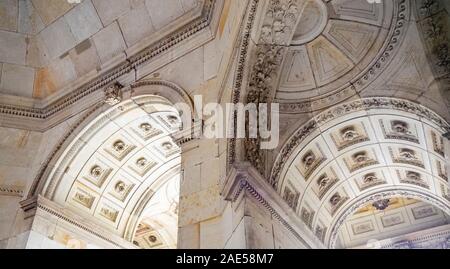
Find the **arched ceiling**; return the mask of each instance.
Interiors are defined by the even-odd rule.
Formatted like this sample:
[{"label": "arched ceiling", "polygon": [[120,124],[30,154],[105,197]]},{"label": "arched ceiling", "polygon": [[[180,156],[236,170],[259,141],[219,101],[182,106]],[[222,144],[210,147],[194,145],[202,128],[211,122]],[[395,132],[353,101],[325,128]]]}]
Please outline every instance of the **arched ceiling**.
[{"label": "arched ceiling", "polygon": [[395,24],[392,19],[395,11],[393,1],[383,1],[379,3],[369,3],[369,1],[351,0],[314,0],[307,3],[298,24],[281,70],[281,80],[275,98],[278,102],[287,103],[294,103],[310,101],[339,91],[350,86],[349,81],[355,83],[355,79],[360,76],[377,61]]},{"label": "arched ceiling", "polygon": [[139,1],[125,0],[85,0],[77,1],[55,0],[5,0],[0,2],[0,62],[0,93],[9,95],[41,99],[45,98],[71,84],[76,84],[99,75],[112,65],[119,63],[163,36],[173,31],[173,24],[184,24],[194,18],[203,4],[203,0],[143,0]]},{"label": "arched ceiling", "polygon": [[[420,197],[433,197],[444,210],[450,208],[450,198],[448,184],[448,163],[443,135],[448,125],[439,126],[440,118],[430,111],[421,115],[413,108],[426,109],[405,101],[391,99],[363,100],[343,104],[324,112],[300,129],[287,143],[276,163],[272,175],[272,180],[276,180],[279,174],[279,181],[272,182],[285,200],[326,245],[333,245],[336,234],[336,223],[341,226],[345,215],[349,213],[350,208],[357,209],[363,205],[355,205],[360,198],[372,195],[370,199],[381,199],[373,195],[390,191],[417,191]],[[390,107],[389,103],[399,105]]]},{"label": "arched ceiling", "polygon": [[377,242],[388,238],[392,238],[443,225],[449,224],[450,220],[450,216],[435,206],[419,200],[397,197],[390,199],[384,200],[380,203],[368,203],[356,212],[350,217],[348,217],[341,227],[338,238],[337,248],[360,248],[377,247]]},{"label": "arched ceiling", "polygon": [[124,102],[104,112],[81,131],[59,159],[49,176],[43,195],[71,211],[76,212],[89,221],[106,229],[131,242],[143,236],[156,236],[159,244],[147,240],[148,245],[141,244],[141,247],[174,247],[176,243],[177,209],[180,165],[180,150],[169,135],[179,129],[180,121],[177,110],[164,98],[153,96],[141,96]]}]

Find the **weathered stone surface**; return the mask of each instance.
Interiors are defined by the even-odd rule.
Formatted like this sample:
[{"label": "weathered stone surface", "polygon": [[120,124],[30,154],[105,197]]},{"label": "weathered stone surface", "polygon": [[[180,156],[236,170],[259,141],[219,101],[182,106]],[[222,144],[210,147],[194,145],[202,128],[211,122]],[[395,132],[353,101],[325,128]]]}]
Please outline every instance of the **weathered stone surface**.
[{"label": "weathered stone surface", "polygon": [[23,66],[8,64],[4,64],[2,72],[2,81],[0,85],[0,89],[4,92],[12,95],[19,96],[23,96],[32,97],[34,81],[35,69]]},{"label": "weathered stone surface", "polygon": [[0,44],[2,44],[0,47],[0,62],[7,63],[24,65],[25,63],[27,40],[26,36],[21,34],[10,32],[0,30]]},{"label": "weathered stone surface", "polygon": [[0,30],[15,31],[17,31],[18,22],[17,18],[17,14],[19,9],[19,1],[17,0],[4,0],[0,2]]}]

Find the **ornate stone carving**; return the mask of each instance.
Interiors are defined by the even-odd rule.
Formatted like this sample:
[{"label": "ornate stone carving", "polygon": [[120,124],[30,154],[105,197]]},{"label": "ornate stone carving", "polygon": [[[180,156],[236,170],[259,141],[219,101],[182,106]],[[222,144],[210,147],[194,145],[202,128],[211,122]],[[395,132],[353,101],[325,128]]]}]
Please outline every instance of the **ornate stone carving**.
[{"label": "ornate stone carving", "polygon": [[119,140],[120,141],[116,141],[113,145],[114,150],[118,152],[119,153],[123,152],[126,148],[126,144],[123,141]]},{"label": "ornate stone carving", "polygon": [[404,177],[401,176],[400,171],[397,170],[397,174],[400,179],[400,182],[405,184],[409,184],[419,186],[424,188],[429,189],[429,186],[420,173],[414,171],[410,171],[408,170],[404,172]]},{"label": "ornate stone carving", "polygon": [[78,203],[87,208],[87,209],[91,209],[95,199],[95,197],[88,193],[80,189],[78,189],[78,190],[73,197],[73,200]]},{"label": "ornate stone carving", "polygon": [[268,44],[289,45],[290,42],[295,30],[297,23],[300,16],[300,11],[299,0],[270,0],[269,5],[267,9],[260,35],[259,43],[264,44]]},{"label": "ornate stone carving", "polygon": [[372,205],[373,207],[380,211],[383,211],[389,207],[390,203],[390,199],[383,199],[381,200],[375,201]]},{"label": "ornate stone carving", "polygon": [[293,191],[291,188],[287,187],[286,186],[284,193],[283,198],[292,209],[296,210],[296,209],[300,195],[297,191]]},{"label": "ornate stone carving", "polygon": [[90,173],[91,176],[95,178],[99,178],[103,173],[104,171],[101,167],[96,165],[97,166],[92,167]]},{"label": "ornate stone carving", "polygon": [[147,123],[142,123],[139,127],[142,131],[146,133],[150,132],[153,128],[151,124]]},{"label": "ornate stone carving", "polygon": [[123,87],[122,85],[118,83],[115,83],[105,88],[105,103],[112,106],[119,104],[122,100],[122,91]]}]

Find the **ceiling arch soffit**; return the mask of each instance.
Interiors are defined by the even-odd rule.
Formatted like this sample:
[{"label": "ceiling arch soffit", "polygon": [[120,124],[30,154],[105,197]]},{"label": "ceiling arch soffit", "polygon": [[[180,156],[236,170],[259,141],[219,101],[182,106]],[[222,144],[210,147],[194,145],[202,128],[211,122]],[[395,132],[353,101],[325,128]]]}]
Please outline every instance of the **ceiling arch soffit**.
[{"label": "ceiling arch soffit", "polygon": [[336,248],[336,246],[340,229],[347,219],[353,214],[366,205],[381,201],[399,197],[421,201],[425,202],[437,208],[446,214],[450,216],[450,204],[448,200],[444,200],[430,194],[414,188],[404,188],[396,186],[395,188],[386,188],[382,190],[377,190],[376,192],[367,194],[360,197],[354,202],[343,207],[342,209],[330,225],[330,231],[324,241],[329,248]]},{"label": "ceiling arch soffit", "polygon": [[127,229],[136,229],[130,225],[130,219],[136,216],[136,204],[141,204],[142,197],[147,195],[149,189],[156,192],[167,173],[180,173],[180,150],[170,137],[171,133],[176,132],[180,123],[177,111],[167,99],[158,96],[142,95],[120,103],[97,116],[95,120],[86,124],[64,151],[50,170],[41,194],[48,199],[84,216],[94,222],[120,234],[130,233]]},{"label": "ceiling arch soffit", "polygon": [[448,176],[448,144],[443,135],[450,129],[450,125],[437,114],[419,104],[404,100],[380,97],[357,100],[342,104],[322,112],[303,126],[286,142],[274,164],[269,182],[324,244],[335,240],[337,233],[336,223],[342,224],[345,218],[339,217],[343,211],[348,215],[356,211],[357,200],[370,194],[373,199],[385,195],[410,197],[428,202],[449,213],[450,199],[450,192]]},{"label": "ceiling arch soffit", "polygon": [[[27,198],[21,203],[23,208],[26,210],[33,207],[36,199],[39,194],[51,197],[57,182],[50,180],[50,175],[55,172],[57,166],[62,164],[63,160],[67,161],[68,155],[74,156],[78,147],[83,146],[83,142],[79,138],[80,134],[87,135],[94,135],[96,131],[100,130],[102,126],[109,122],[111,118],[118,116],[137,109],[144,111],[145,107],[150,107],[147,113],[153,113],[159,109],[163,108],[177,116],[178,112],[172,104],[182,101],[192,106],[192,102],[187,93],[180,87],[171,82],[156,80],[145,80],[125,88],[121,87],[116,84],[106,87],[104,97],[90,109],[86,111],[80,119],[72,125],[71,129],[66,132],[50,153],[41,167],[27,195]],[[165,127],[170,128],[170,119],[166,119]],[[163,93],[164,97],[154,95]]]}]

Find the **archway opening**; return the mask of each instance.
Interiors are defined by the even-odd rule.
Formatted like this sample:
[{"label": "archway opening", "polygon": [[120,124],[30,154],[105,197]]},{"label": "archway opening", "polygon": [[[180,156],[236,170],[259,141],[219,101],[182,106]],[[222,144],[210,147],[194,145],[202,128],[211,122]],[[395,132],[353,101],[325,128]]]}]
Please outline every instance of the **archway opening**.
[{"label": "archway opening", "polygon": [[59,157],[50,173],[42,192],[46,198],[61,206],[67,211],[83,219],[87,226],[97,228],[109,235],[107,240],[112,240],[124,247],[134,247],[147,249],[160,248],[177,248],[178,206],[181,161],[180,150],[171,135],[181,129],[181,120],[178,110],[165,98],[153,95],[142,95],[130,99],[98,113],[94,120],[81,124],[80,131]]},{"label": "archway opening", "polygon": [[[410,248],[439,248],[443,247],[449,234],[438,236],[443,231],[449,231],[450,216],[440,209],[433,205],[424,201],[412,198],[397,196],[366,203],[345,220],[339,229],[338,235],[335,248],[393,248],[400,245]],[[412,241],[421,241],[414,243]]]},{"label": "archway opening", "polygon": [[[378,196],[393,199],[399,196],[423,201],[448,214],[450,206],[450,198],[448,184],[448,158],[446,150],[444,134],[448,128],[448,124],[435,113],[420,105],[405,100],[389,98],[367,98],[346,103],[322,112],[302,127],[285,143],[272,171],[271,182],[290,207],[294,210],[314,236],[326,247],[335,248],[337,243],[338,231],[346,220],[369,201],[373,203],[379,201]],[[341,236],[340,247],[355,247],[362,242],[349,243]]]}]

